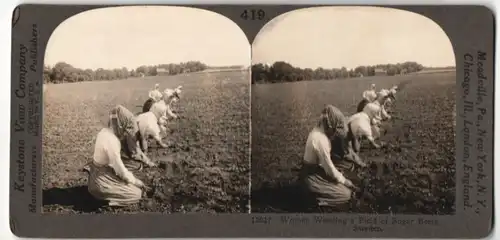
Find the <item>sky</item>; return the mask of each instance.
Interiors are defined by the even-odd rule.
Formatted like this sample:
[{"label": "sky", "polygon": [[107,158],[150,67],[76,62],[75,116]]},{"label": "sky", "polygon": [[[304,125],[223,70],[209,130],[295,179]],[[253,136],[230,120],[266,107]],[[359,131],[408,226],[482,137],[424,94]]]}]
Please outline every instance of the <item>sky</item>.
[{"label": "sky", "polygon": [[54,65],[58,62],[63,61],[81,69],[114,68],[126,67],[130,69],[145,65],[153,65],[184,62],[189,61],[200,61],[210,66],[249,65],[251,52],[250,45],[244,33],[235,23],[223,16],[213,12],[192,8],[161,6],[128,6],[100,9],[87,11],[71,17],[59,25],[50,37],[45,54],[45,65]]},{"label": "sky", "polygon": [[427,67],[434,67],[455,66],[455,57],[451,43],[446,34],[435,22],[421,15],[401,10],[376,7],[318,7],[289,12],[274,19],[263,27],[260,31],[252,45],[252,63],[266,63],[271,64],[277,61],[285,61],[297,67],[314,69],[318,67],[329,68],[354,68],[361,65],[371,65],[415,61]]}]

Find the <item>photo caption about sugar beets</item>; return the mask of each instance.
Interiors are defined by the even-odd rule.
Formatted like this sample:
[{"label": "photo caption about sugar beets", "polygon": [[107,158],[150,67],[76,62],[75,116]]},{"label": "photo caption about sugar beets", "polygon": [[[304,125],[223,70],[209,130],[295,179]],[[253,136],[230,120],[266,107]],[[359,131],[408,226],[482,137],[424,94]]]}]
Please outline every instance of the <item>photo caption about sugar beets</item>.
[{"label": "photo caption about sugar beets", "polygon": [[[459,156],[457,160],[457,168],[462,167],[464,174],[460,180],[463,185],[463,199],[464,211],[469,212],[471,211],[477,214],[481,214],[487,207],[487,202],[486,195],[489,190],[486,186],[489,176],[491,172],[486,173],[487,168],[488,152],[485,151],[484,146],[488,137],[489,133],[486,129],[489,125],[491,117],[492,109],[487,109],[486,100],[488,96],[486,91],[487,87],[493,87],[491,81],[486,74],[484,68],[489,56],[484,51],[478,51],[474,53],[467,53],[463,55],[464,65],[464,77],[461,84],[463,108],[462,112],[458,113],[460,121],[463,121],[463,128],[458,130],[463,134],[462,140],[464,145],[463,156]],[[475,81],[476,87],[472,87]]]},{"label": "photo caption about sugar beets", "polygon": [[384,232],[384,227],[389,225],[405,227],[414,226],[439,226],[439,221],[431,216],[414,217],[394,216],[379,216],[375,215],[369,216],[355,216],[343,217],[323,215],[312,216],[302,216],[298,215],[296,216],[281,216],[277,217],[261,216],[256,216],[252,217],[252,224],[271,224],[276,222],[280,224],[293,225],[313,225],[321,224],[335,226],[340,226],[348,228],[354,232]]},{"label": "photo caption about sugar beets", "polygon": [[12,64],[18,67],[19,75],[17,80],[17,84],[13,84],[13,94],[18,100],[18,104],[13,110],[18,112],[13,114],[12,128],[15,135],[21,135],[20,139],[13,143],[16,161],[13,167],[16,169],[13,184],[14,191],[26,194],[29,194],[31,200],[28,205],[29,212],[36,213],[37,209],[37,164],[40,159],[40,155],[36,145],[30,145],[27,140],[31,137],[39,138],[39,134],[40,118],[40,95],[43,85],[37,81],[37,77],[42,75],[43,69],[39,69],[38,60],[38,28],[37,24],[33,24],[31,28],[30,38],[28,42],[19,44],[19,61]]}]

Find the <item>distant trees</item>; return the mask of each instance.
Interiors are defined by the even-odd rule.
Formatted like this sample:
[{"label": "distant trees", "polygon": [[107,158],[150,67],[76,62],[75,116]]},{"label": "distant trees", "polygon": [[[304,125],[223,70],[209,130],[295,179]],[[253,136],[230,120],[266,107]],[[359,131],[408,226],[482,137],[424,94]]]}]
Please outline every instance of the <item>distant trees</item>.
[{"label": "distant trees", "polygon": [[124,67],[123,68],[107,69],[100,68],[95,70],[89,69],[81,69],[64,62],[59,62],[52,66],[44,66],[43,77],[44,83],[64,83],[88,81],[115,80],[126,79],[130,77],[151,76],[156,76],[158,68],[168,69],[168,75],[175,75],[187,72],[195,72],[202,71],[208,68],[207,65],[197,61],[188,62],[177,64],[162,64],[154,66],[148,66],[144,65],[130,70]]},{"label": "distant trees", "polygon": [[[257,83],[270,83],[285,82],[338,79],[363,76],[372,76],[380,74],[391,76],[421,71],[424,67],[416,62],[408,62],[393,64],[381,64],[370,66],[361,66],[351,69],[345,67],[328,69],[320,67],[316,69],[295,67],[288,63],[283,61],[278,61],[271,65],[257,64],[251,66],[252,76],[252,84]],[[183,62],[185,63],[173,64],[145,65],[132,69],[123,68],[107,69],[100,68],[95,70],[89,69],[81,69],[64,62],[59,62],[52,66],[44,66],[43,77],[45,83],[64,83],[88,81],[114,80],[125,79],[132,77],[152,76],[161,75],[156,70],[161,69],[161,74],[174,75],[190,72],[198,72],[213,68],[198,61]],[[222,67],[215,67],[218,69],[224,69],[241,68],[241,66],[226,66]]]},{"label": "distant trees", "polygon": [[351,69],[347,69],[346,67],[327,69],[321,67],[316,69],[306,68],[304,69],[295,67],[288,63],[283,61],[278,61],[271,65],[261,64],[261,63],[252,65],[252,84],[259,83],[266,83],[289,82],[299,81],[322,80],[338,79],[365,76],[373,76],[381,72],[385,75],[391,76],[421,71],[425,67],[417,62],[408,62],[393,64],[381,64],[370,66],[361,66]]}]

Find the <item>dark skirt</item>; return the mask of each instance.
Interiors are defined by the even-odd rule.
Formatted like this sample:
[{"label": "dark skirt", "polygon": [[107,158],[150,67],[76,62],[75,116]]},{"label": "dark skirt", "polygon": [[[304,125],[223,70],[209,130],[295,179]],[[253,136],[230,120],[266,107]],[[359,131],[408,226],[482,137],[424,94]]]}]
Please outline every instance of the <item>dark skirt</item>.
[{"label": "dark skirt", "polygon": [[155,103],[154,99],[150,98],[143,104],[142,112],[144,113],[146,112],[150,112],[149,111],[154,103]]},{"label": "dark skirt", "polygon": [[358,104],[357,109],[357,113],[362,112],[364,108],[369,102],[367,99],[364,99]]}]

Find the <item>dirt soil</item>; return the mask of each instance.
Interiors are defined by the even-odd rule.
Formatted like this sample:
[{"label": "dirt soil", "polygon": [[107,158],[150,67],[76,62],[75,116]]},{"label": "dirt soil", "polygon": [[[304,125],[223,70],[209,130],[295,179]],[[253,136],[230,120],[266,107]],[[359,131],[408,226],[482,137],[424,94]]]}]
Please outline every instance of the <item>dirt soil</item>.
[{"label": "dirt soil", "polygon": [[[423,75],[363,78],[334,81],[319,81],[260,85],[252,86],[252,212],[337,212],[427,214],[440,215],[455,213],[455,130],[454,126],[455,86],[455,73],[437,73]],[[371,149],[368,142],[364,142],[360,156],[369,164],[366,168],[343,172],[360,189],[350,203],[335,209],[305,206],[303,197],[297,189],[296,182],[307,135],[316,122],[324,104],[333,104],[349,115],[354,113],[362,92],[369,87],[371,83],[377,84],[377,88],[388,88],[397,83],[403,88],[397,95],[397,100],[391,109],[392,119],[384,124],[385,134],[379,139],[387,145],[381,149]]]},{"label": "dirt soil", "polygon": [[[43,157],[43,212],[62,213],[91,213],[152,212],[191,212],[224,213],[248,212],[249,204],[249,138],[250,118],[249,111],[250,103],[248,74],[239,72],[227,72],[223,73],[203,73],[169,77],[153,77],[141,79],[50,85],[44,98]],[[144,197],[139,204],[123,208],[111,208],[95,200],[89,195],[86,187],[88,174],[82,170],[83,166],[92,159],[95,137],[97,133],[106,123],[108,111],[116,104],[122,104],[136,114],[140,111],[149,91],[158,82],[162,88],[183,85],[181,99],[173,108],[182,117],[169,123],[168,135],[163,138],[169,148],[162,149],[152,143],[148,154],[152,160],[159,162],[171,159],[172,163],[155,168],[146,168],[134,172],[149,188]]]}]

